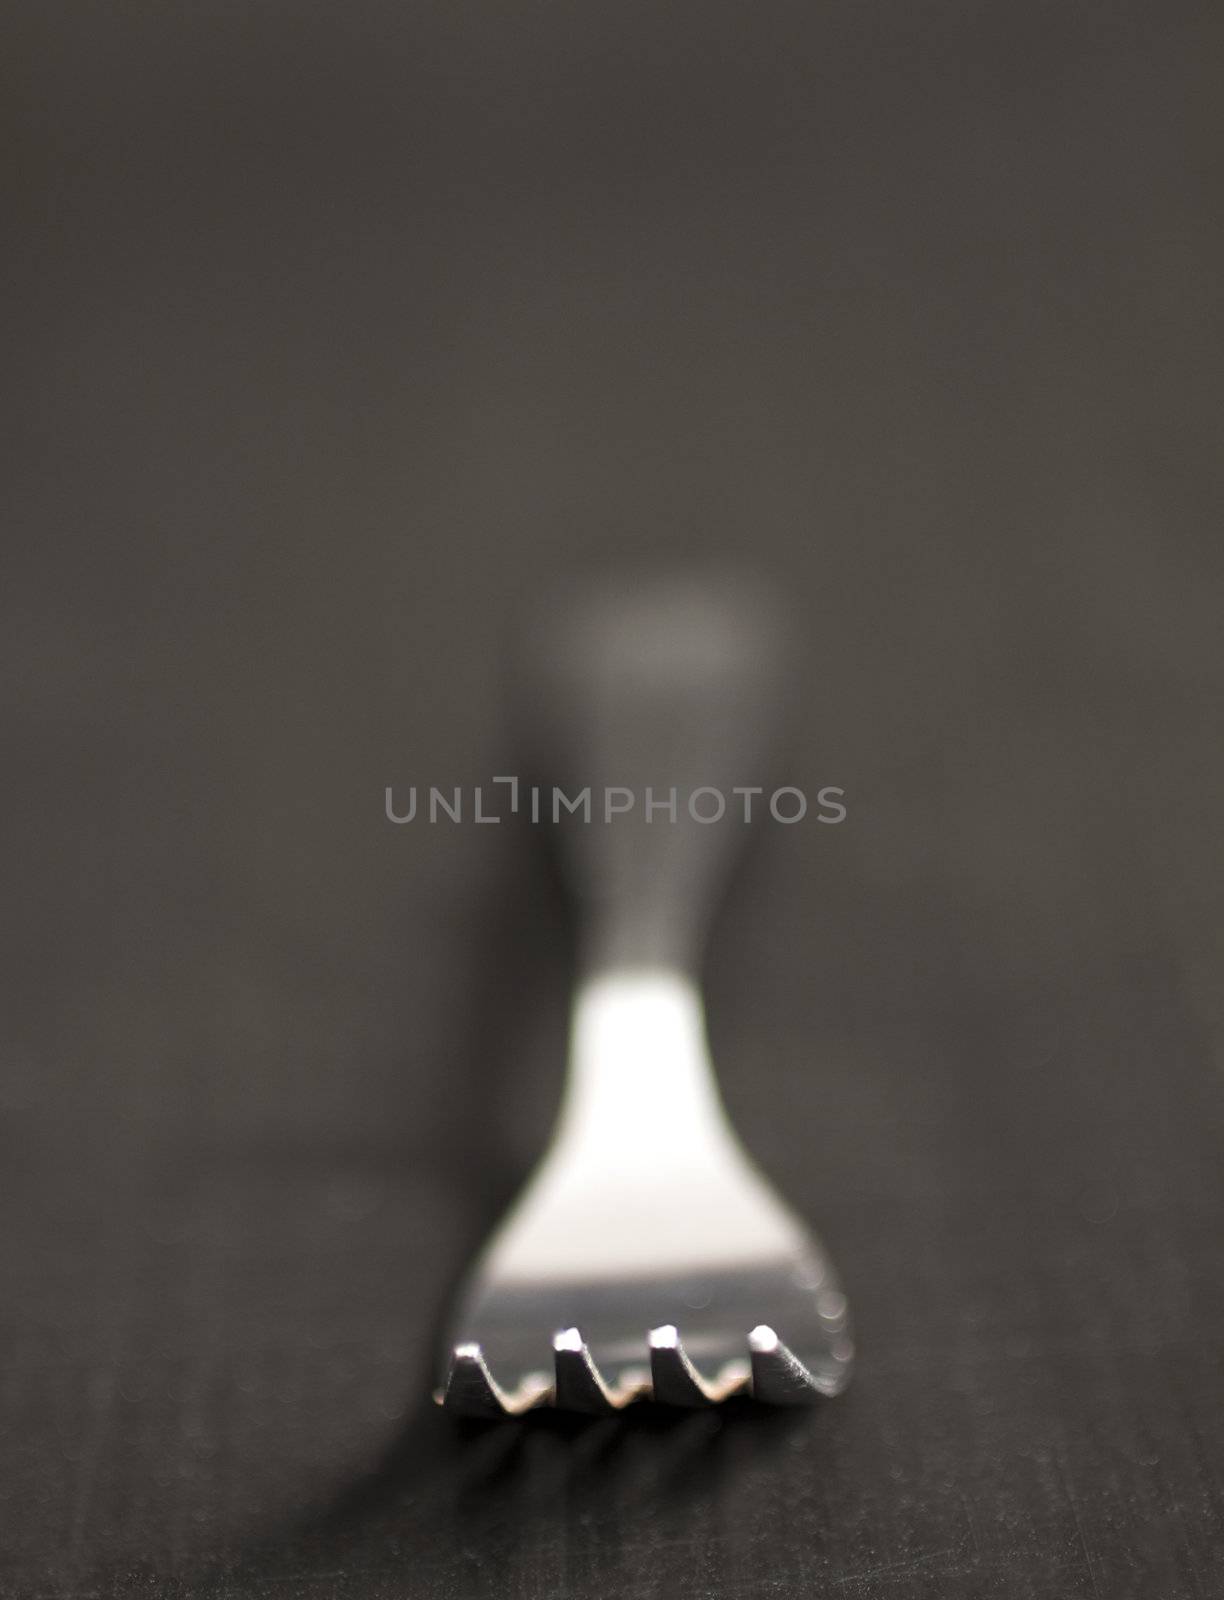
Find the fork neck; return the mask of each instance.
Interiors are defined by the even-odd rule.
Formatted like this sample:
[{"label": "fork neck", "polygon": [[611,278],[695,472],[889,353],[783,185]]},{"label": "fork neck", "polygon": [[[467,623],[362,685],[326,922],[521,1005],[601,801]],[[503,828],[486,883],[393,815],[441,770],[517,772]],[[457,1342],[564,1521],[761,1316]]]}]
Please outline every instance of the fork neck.
[{"label": "fork neck", "polygon": [[660,1152],[674,1165],[680,1153],[723,1147],[730,1131],[710,1063],[701,995],[693,978],[680,968],[658,967],[605,968],[588,975],[577,987],[573,1009],[567,1085],[556,1135],[559,1150],[572,1153],[580,1147],[588,1160],[601,1148],[618,1167],[647,1165]]},{"label": "fork neck", "polygon": [[661,832],[647,834],[645,824],[624,828],[617,836],[569,841],[570,878],[579,913],[579,969],[581,986],[593,990],[626,974],[653,973],[697,988],[707,933],[728,865],[734,855],[733,842],[686,837],[683,827],[672,829],[665,823],[655,825]]}]

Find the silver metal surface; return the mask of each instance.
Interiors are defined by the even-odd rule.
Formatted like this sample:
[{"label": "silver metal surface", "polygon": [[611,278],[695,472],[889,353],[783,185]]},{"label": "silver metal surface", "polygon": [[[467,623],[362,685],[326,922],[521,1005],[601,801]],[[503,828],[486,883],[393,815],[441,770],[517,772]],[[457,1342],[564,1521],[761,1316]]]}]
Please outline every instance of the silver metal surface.
[{"label": "silver metal surface", "polygon": [[[695,970],[709,904],[745,830],[658,825],[612,843],[613,822],[598,836],[585,831],[570,856],[571,879],[586,917],[588,961],[573,1002],[567,1087],[552,1144],[521,1196],[478,1257],[462,1293],[443,1356],[437,1399],[464,1416],[515,1416],[542,1404],[606,1414],[641,1398],[680,1407],[705,1406],[745,1392],[772,1404],[803,1404],[840,1391],[849,1379],[852,1351],[847,1302],[824,1250],[749,1159],[730,1125],[715,1084]],[[618,760],[670,779],[681,743],[690,755],[706,720],[705,760],[730,782],[751,771],[755,730],[754,701],[769,691],[741,600],[683,594],[674,605],[619,600],[576,636],[580,648],[561,657],[562,683],[591,711],[622,730],[617,740],[584,747],[613,777]],[[640,660],[644,632],[651,647],[650,693],[619,671],[623,660]],[[639,709],[652,730],[644,746],[632,737]]]}]

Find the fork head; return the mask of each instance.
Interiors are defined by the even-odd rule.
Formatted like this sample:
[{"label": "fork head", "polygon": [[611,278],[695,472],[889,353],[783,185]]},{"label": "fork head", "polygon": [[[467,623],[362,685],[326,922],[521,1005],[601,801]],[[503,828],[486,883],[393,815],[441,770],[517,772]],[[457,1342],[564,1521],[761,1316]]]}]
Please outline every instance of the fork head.
[{"label": "fork head", "polygon": [[706,1406],[743,1393],[772,1404],[807,1404],[840,1391],[848,1380],[852,1356],[846,1300],[818,1252],[749,1267],[708,1268],[683,1280],[651,1276],[534,1282],[482,1275],[457,1325],[461,1334],[450,1348],[438,1399],[453,1412],[483,1417],[516,1416],[542,1404],[595,1414],[615,1411],[640,1398],[680,1407]]},{"label": "fork head", "polygon": [[523,1195],[474,1265],[443,1358],[437,1398],[455,1412],[489,1417],[518,1415],[540,1404],[603,1414],[640,1399],[699,1407],[745,1392],[770,1403],[803,1404],[840,1391],[849,1379],[852,1353],[847,1303],[826,1254],[745,1155],[722,1110],[706,1057],[700,1001],[694,986],[679,973],[631,972],[605,976],[582,991],[576,1007],[569,1087],[554,1143]]}]

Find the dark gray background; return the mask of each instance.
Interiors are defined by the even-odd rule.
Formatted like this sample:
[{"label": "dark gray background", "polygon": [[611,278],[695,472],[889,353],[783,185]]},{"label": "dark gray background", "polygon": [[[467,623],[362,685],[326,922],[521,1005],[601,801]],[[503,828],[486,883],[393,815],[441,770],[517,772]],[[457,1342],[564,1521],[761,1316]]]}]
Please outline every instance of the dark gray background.
[{"label": "dark gray background", "polygon": [[[1220,196],[1222,34],[1218,7],[968,3],[746,4],[21,3],[5,7],[2,78],[9,203],[2,808],[0,1586],[5,1596],[789,1596],[1191,1600],[1224,1586],[1224,1084],[1221,1080]],[[709,960],[711,1031],[729,1102],[747,1141],[832,1245],[857,1309],[862,1359],[853,1391],[816,1415],[548,1424],[462,1435],[425,1403],[433,1323],[457,1269],[544,1138],[561,1070],[569,944],[555,889],[529,830],[387,826],[384,784],[477,782],[515,762],[502,699],[503,642],[514,610],[575,563],[750,557],[791,592],[805,629],[788,780],[848,789],[848,824],[770,830],[719,925]]]}]

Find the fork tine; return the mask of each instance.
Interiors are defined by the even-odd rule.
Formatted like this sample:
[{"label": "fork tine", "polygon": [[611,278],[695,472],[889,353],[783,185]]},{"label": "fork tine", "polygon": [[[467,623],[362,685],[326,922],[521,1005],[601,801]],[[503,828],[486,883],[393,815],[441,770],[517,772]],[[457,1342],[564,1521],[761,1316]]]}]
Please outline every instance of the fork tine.
[{"label": "fork tine", "polygon": [[604,1414],[621,1407],[625,1401],[615,1399],[604,1382],[578,1329],[570,1328],[558,1332],[553,1339],[555,1378],[555,1405],[561,1408],[596,1414]]},{"label": "fork tine", "polygon": [[850,1342],[845,1341],[845,1355],[834,1349],[835,1358],[846,1363],[845,1376],[814,1376],[770,1327],[762,1323],[749,1334],[749,1351],[752,1356],[752,1396],[768,1405],[813,1405],[824,1395],[840,1394],[850,1373]]},{"label": "fork tine", "polygon": [[653,1393],[654,1400],[664,1404],[686,1407],[701,1407],[717,1403],[717,1398],[685,1353],[677,1328],[673,1325],[663,1325],[650,1331],[649,1343]]},{"label": "fork tine", "polygon": [[823,1388],[769,1326],[762,1324],[752,1330],[748,1337],[752,1369],[752,1391],[754,1398],[774,1405],[808,1405],[818,1400]]},{"label": "fork tine", "polygon": [[447,1410],[467,1415],[495,1417],[507,1414],[500,1390],[492,1378],[478,1344],[457,1345],[453,1350],[442,1402]]},{"label": "fork tine", "polygon": [[466,1343],[454,1346],[442,1403],[448,1411],[474,1417],[491,1418],[520,1415],[545,1400],[551,1390],[546,1380],[541,1375],[528,1375],[513,1392],[507,1392],[493,1378],[479,1344]]}]

